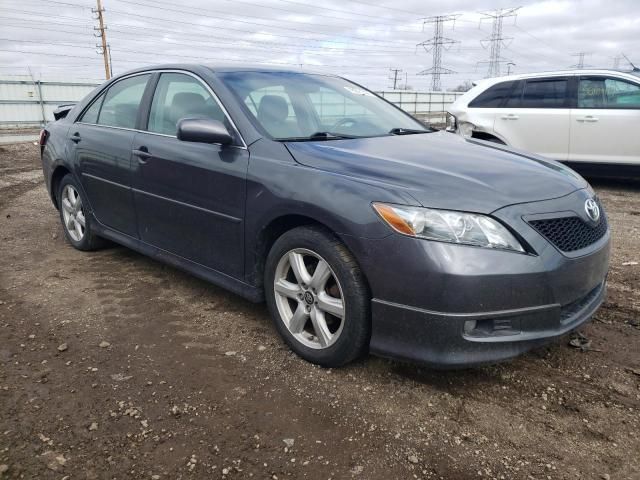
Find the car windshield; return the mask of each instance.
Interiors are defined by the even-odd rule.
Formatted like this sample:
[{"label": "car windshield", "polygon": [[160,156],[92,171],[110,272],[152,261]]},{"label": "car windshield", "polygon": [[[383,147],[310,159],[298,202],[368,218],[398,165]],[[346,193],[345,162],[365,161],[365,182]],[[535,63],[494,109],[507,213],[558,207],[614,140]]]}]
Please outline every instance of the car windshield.
[{"label": "car windshield", "polygon": [[356,138],[389,135],[399,135],[427,133],[432,130],[362,87],[340,78],[327,76],[289,72],[248,72],[244,71],[219,74],[222,80],[246,107],[261,126],[273,139],[283,141],[331,140],[345,138]]}]

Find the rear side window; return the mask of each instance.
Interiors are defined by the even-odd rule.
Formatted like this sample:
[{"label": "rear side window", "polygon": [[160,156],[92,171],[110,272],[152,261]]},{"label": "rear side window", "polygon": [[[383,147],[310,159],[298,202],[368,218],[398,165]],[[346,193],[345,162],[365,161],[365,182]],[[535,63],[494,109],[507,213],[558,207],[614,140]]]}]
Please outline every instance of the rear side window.
[{"label": "rear side window", "polygon": [[640,109],[640,86],[626,81],[608,78],[599,78],[581,78],[578,90],[578,108],[596,108],[619,109]]},{"label": "rear side window", "polygon": [[109,88],[99,113],[98,124],[102,125],[126,128],[135,128],[138,111],[147,82],[151,75],[148,74],[131,77],[119,81]]},{"label": "rear side window", "polygon": [[546,79],[544,80],[528,80],[525,85],[521,103],[521,108],[562,108],[566,107],[568,99],[568,79]]},{"label": "rear side window", "polygon": [[84,113],[80,119],[81,122],[92,124],[98,124],[98,116],[106,93],[102,93],[91,105]]},{"label": "rear side window", "polygon": [[496,84],[483,92],[468,104],[470,108],[498,108],[502,106],[504,101],[510,94],[515,82],[511,81]]},{"label": "rear side window", "polygon": [[150,112],[148,127],[148,131],[173,136],[177,135],[177,124],[180,119],[187,118],[206,118],[221,121],[231,130],[229,124],[223,111],[214,98],[200,81],[188,75],[177,73],[163,73],[160,78],[155,91]]}]

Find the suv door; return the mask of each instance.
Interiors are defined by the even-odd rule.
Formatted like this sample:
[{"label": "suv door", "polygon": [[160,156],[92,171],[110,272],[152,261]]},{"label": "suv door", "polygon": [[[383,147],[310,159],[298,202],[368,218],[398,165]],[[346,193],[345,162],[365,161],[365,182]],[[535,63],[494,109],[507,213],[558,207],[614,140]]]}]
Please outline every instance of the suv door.
[{"label": "suv door", "polygon": [[[147,243],[236,278],[243,276],[243,226],[246,182],[249,154],[234,126],[211,89],[198,78],[190,74],[177,72],[164,72],[159,75],[149,110],[146,132],[137,133],[132,146],[137,158],[133,161],[133,186],[140,238]],[[236,141],[230,145],[195,143],[177,140],[177,123],[181,118],[207,117],[223,122]]]},{"label": "suv door", "polygon": [[102,224],[131,236],[137,236],[137,231],[131,184],[131,150],[142,98],[151,74],[141,74],[122,79],[112,85],[89,105],[69,131],[70,154],[74,161],[94,216]]},{"label": "suv door", "polygon": [[496,134],[504,139],[509,146],[539,154],[557,160],[567,160],[569,151],[570,101],[570,79],[565,77],[550,77],[523,80],[518,83],[496,117],[494,127]]},{"label": "suv door", "polygon": [[583,76],[579,78],[576,108],[571,111],[570,161],[584,162],[640,163],[640,137],[637,130],[640,125],[640,85],[624,79],[601,76]]}]

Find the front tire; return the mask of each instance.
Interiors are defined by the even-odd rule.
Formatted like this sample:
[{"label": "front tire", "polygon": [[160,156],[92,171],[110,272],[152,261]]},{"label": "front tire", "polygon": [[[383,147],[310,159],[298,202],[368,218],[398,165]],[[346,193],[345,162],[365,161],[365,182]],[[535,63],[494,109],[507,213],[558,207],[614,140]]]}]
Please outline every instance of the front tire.
[{"label": "front tire", "polygon": [[99,237],[92,231],[91,218],[87,213],[88,211],[87,205],[81,195],[81,190],[71,174],[67,174],[61,179],[58,190],[57,198],[61,222],[65,236],[69,243],[75,248],[79,250],[86,251],[96,250],[104,245],[105,241]]},{"label": "front tire", "polygon": [[298,227],[283,234],[273,245],[266,262],[264,286],[268,307],[277,330],[292,350],[305,360],[326,367],[339,367],[367,353],[370,337],[370,297],[366,283],[357,263],[345,246],[333,235],[320,227]]}]

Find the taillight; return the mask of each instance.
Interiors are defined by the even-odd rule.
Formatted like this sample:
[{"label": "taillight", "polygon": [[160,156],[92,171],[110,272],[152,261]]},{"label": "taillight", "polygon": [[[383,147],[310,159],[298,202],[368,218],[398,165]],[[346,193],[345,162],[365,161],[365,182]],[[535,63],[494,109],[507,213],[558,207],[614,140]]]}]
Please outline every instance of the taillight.
[{"label": "taillight", "polygon": [[49,135],[49,133],[46,129],[42,129],[40,132],[39,141],[39,145],[41,146],[45,146],[47,140]]}]

